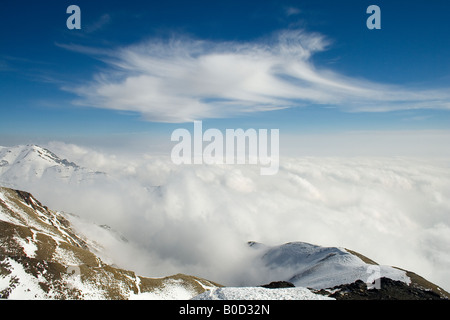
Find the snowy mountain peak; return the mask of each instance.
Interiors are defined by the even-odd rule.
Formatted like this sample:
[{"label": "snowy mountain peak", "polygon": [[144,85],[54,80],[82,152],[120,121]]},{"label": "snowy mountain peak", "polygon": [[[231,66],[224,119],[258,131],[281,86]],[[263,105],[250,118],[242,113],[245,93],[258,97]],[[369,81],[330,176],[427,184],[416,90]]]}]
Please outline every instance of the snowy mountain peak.
[{"label": "snowy mountain peak", "polygon": [[24,162],[39,161],[43,161],[48,163],[48,165],[59,165],[77,168],[79,168],[74,162],[70,162],[66,159],[62,159],[48,149],[41,147],[37,145],[18,145],[20,146],[8,147],[0,147],[0,157],[2,163],[3,163],[2,167],[19,163]]},{"label": "snowy mountain peak", "polygon": [[35,191],[35,189],[30,189],[30,184],[36,183],[42,179],[48,179],[48,181],[61,182],[71,182],[78,183],[82,181],[90,180],[97,175],[102,173],[93,171],[79,166],[75,163],[61,158],[51,151],[38,145],[20,145],[12,147],[0,147],[0,185],[14,188]]},{"label": "snowy mountain peak", "polygon": [[298,287],[304,287],[322,290],[354,283],[359,281],[365,284],[369,288],[378,285],[374,282],[382,278],[391,280],[406,288],[419,287],[443,293],[444,291],[414,273],[391,266],[377,264],[372,260],[356,252],[344,248],[334,247],[326,247],[303,242],[291,242],[276,246],[268,246],[255,242],[250,242],[249,246],[259,252],[259,258],[262,263],[260,274],[265,277],[266,282],[281,280],[289,282]]},{"label": "snowy mountain peak", "polygon": [[30,151],[35,153],[42,159],[50,162],[54,162],[61,165],[70,167],[79,168],[79,166],[72,162],[70,162],[66,159],[62,159],[60,158],[55,154],[49,150],[45,148],[35,145],[31,145],[30,147]]}]

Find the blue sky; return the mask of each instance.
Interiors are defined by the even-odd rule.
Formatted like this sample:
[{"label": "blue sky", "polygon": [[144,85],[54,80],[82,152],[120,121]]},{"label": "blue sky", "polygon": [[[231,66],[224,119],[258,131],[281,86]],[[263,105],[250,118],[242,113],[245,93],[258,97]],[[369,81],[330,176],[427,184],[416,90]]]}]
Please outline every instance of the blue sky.
[{"label": "blue sky", "polygon": [[[354,131],[448,131],[450,121],[450,25],[448,1],[362,1],[358,0],[326,1],[111,1],[17,1],[5,0],[0,12],[0,144],[37,143],[50,140],[83,141],[131,135],[159,135],[169,140],[170,132],[180,126],[188,127],[191,120],[204,120],[204,127],[233,128],[279,128],[282,134],[333,134]],[[381,30],[369,30],[366,26],[367,6],[377,4],[381,10]],[[81,30],[68,30],[66,7],[76,3],[81,9]]]}]

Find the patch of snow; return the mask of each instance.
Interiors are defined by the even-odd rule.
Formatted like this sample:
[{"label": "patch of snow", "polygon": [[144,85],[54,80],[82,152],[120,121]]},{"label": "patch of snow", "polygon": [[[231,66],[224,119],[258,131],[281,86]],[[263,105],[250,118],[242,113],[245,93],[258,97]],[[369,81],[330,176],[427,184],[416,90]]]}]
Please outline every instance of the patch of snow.
[{"label": "patch of snow", "polygon": [[211,284],[212,285],[207,285],[198,280],[194,279],[204,290],[212,290],[216,288],[216,286],[215,286]]},{"label": "patch of snow", "polygon": [[79,291],[82,299],[85,300],[105,300],[105,296],[106,296],[105,292],[101,289],[99,287],[96,283],[92,283],[88,281],[83,281],[80,273],[76,272],[70,273],[70,266],[67,270],[68,272],[62,276],[63,280],[66,282],[68,287]]},{"label": "patch of snow", "polygon": [[128,300],[187,300],[193,298],[197,293],[193,289],[187,288],[183,285],[181,280],[175,280],[171,279],[166,282],[162,288],[153,290],[152,292],[145,292],[137,294],[131,293]]},{"label": "patch of snow", "polygon": [[61,247],[62,246],[57,246],[53,254],[52,259],[56,262],[58,262],[64,265],[80,265],[81,261],[76,257],[73,251],[67,250]]},{"label": "patch of snow", "polygon": [[192,298],[192,300],[335,300],[335,299],[314,293],[306,288],[302,287],[271,289],[260,287],[226,287],[222,288],[217,288],[203,293]]},{"label": "patch of snow", "polygon": [[[10,258],[6,258],[3,262],[10,265],[9,269],[11,273],[5,276],[0,274],[0,290],[8,289],[6,288],[10,287],[11,291],[8,298],[14,300],[43,300],[48,298],[45,292],[43,291],[38,282],[39,282],[37,278],[30,274],[26,272],[21,264]],[[11,286],[10,285],[11,283],[15,283]]]},{"label": "patch of snow", "polygon": [[[23,224],[17,219],[11,216],[7,211],[8,210],[12,210],[12,209],[9,203],[9,199],[7,197],[4,193],[5,191],[6,190],[0,187],[0,220],[11,223],[19,225]],[[2,209],[4,205],[5,209]]]},{"label": "patch of snow", "polygon": [[14,237],[14,239],[18,245],[19,244],[22,247],[27,257],[31,258],[35,258],[36,252],[38,249],[38,248],[31,238],[26,238],[26,239],[18,237]]}]

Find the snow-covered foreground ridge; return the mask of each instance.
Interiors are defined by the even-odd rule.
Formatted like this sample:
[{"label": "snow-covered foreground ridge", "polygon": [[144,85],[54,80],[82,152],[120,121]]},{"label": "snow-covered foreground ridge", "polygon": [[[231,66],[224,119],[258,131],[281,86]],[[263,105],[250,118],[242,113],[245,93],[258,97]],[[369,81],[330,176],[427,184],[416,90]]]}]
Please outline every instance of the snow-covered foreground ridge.
[{"label": "snow-covered foreground ridge", "polygon": [[96,255],[91,250],[96,244],[76,234],[62,213],[53,211],[44,206],[29,193],[0,187],[0,298],[19,299],[171,299],[188,299],[218,285],[207,280],[182,274],[161,278],[140,277],[131,271],[125,270],[106,264]]},{"label": "snow-covered foreground ridge", "polygon": [[[332,299],[326,295],[334,290],[323,291],[319,294],[318,289],[331,288],[337,285],[351,283],[358,279],[368,280],[371,276],[366,271],[375,263],[366,258],[341,248],[323,247],[301,242],[295,242],[273,247],[251,242],[251,247],[259,253],[256,257],[255,267],[260,266],[267,280],[289,280],[297,287],[271,289],[260,287],[231,287],[225,288],[218,284],[198,277],[180,274],[162,278],[151,278],[138,276],[132,271],[121,269],[105,263],[93,251],[101,250],[100,246],[74,231],[65,214],[51,210],[42,204],[30,194],[26,192],[0,187],[0,298],[19,299],[156,299],[177,300],[181,299],[216,300],[315,300]],[[386,266],[377,266],[381,276],[400,281],[409,286],[418,286],[446,294],[443,290],[412,273]],[[424,281],[417,283],[419,278]]]},{"label": "snow-covered foreground ridge", "polygon": [[222,288],[216,288],[205,292],[193,298],[193,300],[333,300],[335,299],[326,296],[314,293],[310,289],[302,287],[288,288],[282,288],[272,289],[261,287],[224,287]]}]

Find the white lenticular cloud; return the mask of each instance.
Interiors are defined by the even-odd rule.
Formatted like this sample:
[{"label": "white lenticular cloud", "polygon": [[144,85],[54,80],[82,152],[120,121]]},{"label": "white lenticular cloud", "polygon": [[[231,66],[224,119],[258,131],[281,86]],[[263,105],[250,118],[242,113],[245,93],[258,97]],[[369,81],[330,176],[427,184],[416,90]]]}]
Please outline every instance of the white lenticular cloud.
[{"label": "white lenticular cloud", "polygon": [[[116,264],[147,276],[162,276],[179,272],[201,276],[228,285],[258,285],[258,269],[250,264],[252,256],[245,242],[252,240],[274,245],[292,241],[302,241],[325,246],[341,246],[360,252],[381,264],[394,265],[417,273],[449,290],[450,246],[450,169],[448,161],[401,158],[329,158],[323,157],[281,158],[279,173],[273,176],[260,176],[258,166],[246,165],[174,165],[167,156],[150,156],[136,160],[131,155],[114,157],[74,146],[54,144],[54,150],[62,156],[108,174],[108,179],[90,182],[79,186],[49,183],[47,188],[40,186],[30,190],[48,206],[79,214],[83,219],[109,225],[130,241],[120,244],[101,237],[94,231],[84,230],[92,237],[105,245]],[[85,157],[89,153],[95,157]]]},{"label": "white lenticular cloud", "polygon": [[182,36],[165,41],[153,39],[139,44],[112,50],[102,50],[72,45],[58,45],[67,49],[95,56],[106,63],[106,71],[97,74],[89,84],[74,88],[65,88],[81,96],[77,103],[93,107],[139,112],[148,121],[173,122],[188,122],[210,118],[221,118],[253,112],[269,111],[284,108],[299,107],[312,104],[336,106],[346,111],[378,112],[409,109],[450,109],[450,95],[448,90],[425,90],[411,89],[347,77],[330,70],[318,68],[312,62],[311,56],[329,48],[330,42],[322,35],[299,30],[285,30],[278,33],[269,40],[250,42],[218,42],[198,40]]}]

